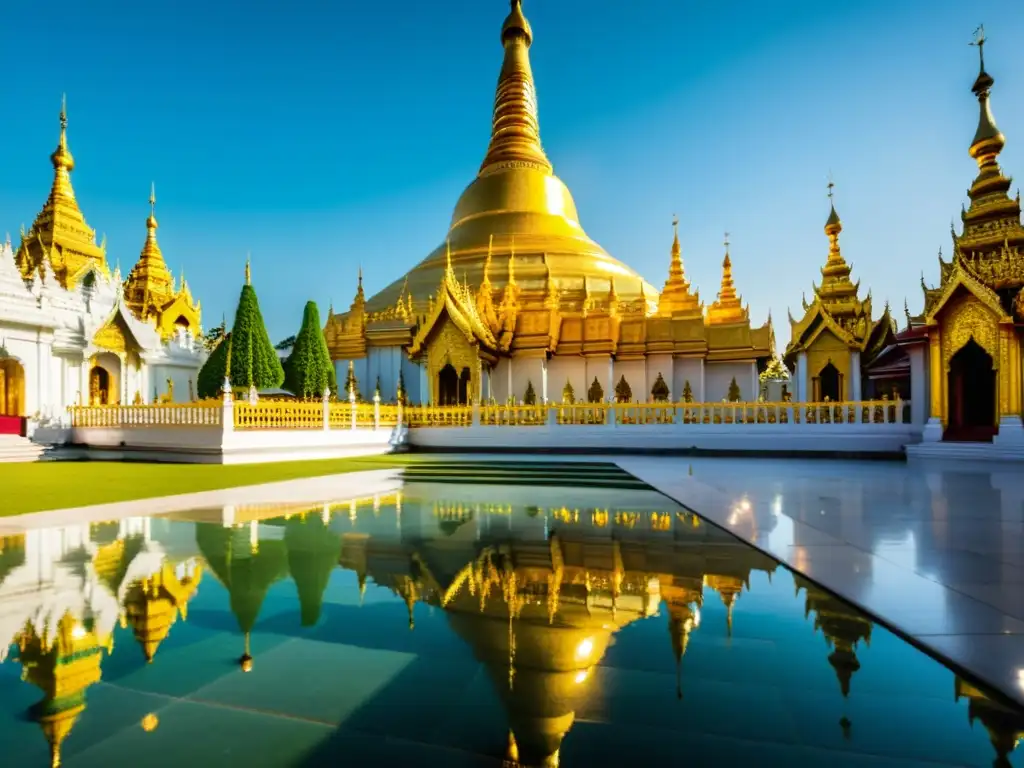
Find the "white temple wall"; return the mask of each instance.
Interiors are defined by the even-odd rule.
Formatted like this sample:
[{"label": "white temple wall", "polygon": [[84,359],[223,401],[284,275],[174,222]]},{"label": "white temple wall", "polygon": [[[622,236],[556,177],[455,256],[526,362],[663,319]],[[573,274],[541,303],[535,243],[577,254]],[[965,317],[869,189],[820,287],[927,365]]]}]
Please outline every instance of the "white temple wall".
[{"label": "white temple wall", "polygon": [[562,402],[562,394],[567,382],[571,384],[576,402],[586,401],[586,392],[589,385],[586,377],[587,371],[587,360],[581,356],[573,355],[554,355],[548,362],[548,400],[556,402]]},{"label": "white temple wall", "polygon": [[756,401],[758,393],[758,388],[755,384],[756,380],[756,364],[752,362],[713,362],[705,364],[705,379],[707,391],[704,402],[720,402],[727,399],[731,380],[735,378],[740,390],[741,395],[740,400],[746,402]]},{"label": "white temple wall", "polygon": [[[541,358],[535,358],[513,357],[512,362],[512,393],[517,403],[523,401],[529,383],[532,383],[537,402],[541,402],[544,396],[544,389],[543,385],[547,361]],[[553,398],[550,389],[547,394],[548,399]],[[558,397],[560,400],[561,387],[558,387]]]},{"label": "white temple wall", "polygon": [[646,358],[647,399],[652,401],[651,390],[660,374],[669,388],[669,401],[678,400],[681,389],[676,390],[674,386],[674,367],[672,354],[652,354]]},{"label": "white temple wall", "polygon": [[500,357],[490,375],[491,383],[491,396],[498,404],[506,404],[510,395],[509,380],[510,367],[512,364],[511,359]]},{"label": "white temple wall", "polygon": [[[370,363],[369,357],[351,360],[357,383],[357,387],[361,395],[365,398],[372,398],[375,379],[369,379]],[[347,396],[345,385],[348,375],[349,359],[340,359],[335,362],[335,370],[337,381],[339,397]]]},{"label": "white temple wall", "polygon": [[704,358],[679,358],[674,360],[672,391],[672,399],[677,402],[683,400],[683,394],[687,382],[689,382],[692,395],[692,402],[705,402],[703,389],[704,373]]},{"label": "white temple wall", "polygon": [[132,403],[137,390],[141,395],[145,403],[153,402],[154,390],[159,397],[166,395],[168,390],[167,382],[169,378],[173,383],[173,403],[190,402],[190,381],[192,393],[195,393],[198,368],[157,364],[148,367],[149,371],[145,370],[146,366],[141,370],[129,369],[128,376],[129,395],[127,402]]},{"label": "white temple wall", "polygon": [[[397,384],[404,354],[400,347],[372,347],[368,350],[367,359],[367,376],[365,381],[359,379],[359,387],[361,395],[368,400],[372,399],[379,379],[381,398],[382,402],[390,402],[394,400],[397,392]],[[345,379],[341,379],[342,386]]]},{"label": "white temple wall", "polygon": [[650,398],[650,387],[647,381],[647,368],[645,359],[623,361],[615,360],[614,377],[616,386],[624,375],[632,394],[632,401],[647,402]]},{"label": "white temple wall", "polygon": [[416,404],[425,403],[429,397],[429,390],[424,389],[422,379],[426,379],[421,374],[422,369],[420,365],[409,359],[400,349],[401,361],[401,369],[405,387],[407,400],[409,403]]}]

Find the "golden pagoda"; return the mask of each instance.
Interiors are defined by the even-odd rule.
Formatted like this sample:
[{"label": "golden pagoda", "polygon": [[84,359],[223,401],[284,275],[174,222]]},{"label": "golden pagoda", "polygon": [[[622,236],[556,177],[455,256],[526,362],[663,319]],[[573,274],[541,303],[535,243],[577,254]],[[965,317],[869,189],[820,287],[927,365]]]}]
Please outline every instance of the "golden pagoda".
[{"label": "golden pagoda", "polygon": [[1019,191],[1012,199],[1009,194],[1011,179],[1002,173],[998,160],[1006,139],[997,127],[991,110],[990,93],[995,81],[984,68],[984,29],[979,27],[974,44],[979,51],[980,69],[971,89],[979,103],[979,123],[968,152],[978,165],[978,173],[968,192],[971,204],[961,212],[962,234],[952,228],[953,252],[949,262],[939,257],[940,284],[932,289],[922,282],[925,309],[919,317],[910,317],[905,335],[908,343],[919,339],[927,347],[930,418],[925,430],[924,440],[993,440],[1024,445],[1024,427],[1021,420],[1024,385],[1022,381],[1022,328],[1024,324],[1024,238]]},{"label": "golden pagoda", "polygon": [[24,678],[43,690],[44,698],[32,707],[31,716],[41,725],[50,747],[52,768],[61,766],[61,747],[86,705],[85,693],[87,688],[101,679],[101,663],[104,651],[110,651],[112,638],[101,638],[85,623],[68,613],[64,615],[57,624],[53,637],[40,635],[30,623],[16,638]]},{"label": "golden pagoda", "polygon": [[784,355],[785,364],[793,371],[796,387],[795,400],[808,402],[839,401],[856,401],[862,398],[862,366],[866,367],[894,338],[895,327],[887,304],[877,322],[872,320],[872,304],[870,292],[862,301],[859,297],[860,282],[851,280],[852,267],[842,255],[839,240],[843,226],[832,199],[834,183],[828,183],[830,211],[824,230],[829,242],[828,256],[821,270],[822,284],[812,286],[814,297],[810,303],[803,299],[803,317],[797,321],[790,313],[791,338]]},{"label": "golden pagoda", "polygon": [[187,614],[187,604],[195,594],[202,575],[202,567],[197,565],[192,572],[179,574],[171,564],[165,562],[157,572],[130,585],[124,598],[125,618],[130,625],[148,663],[152,662],[159,647],[180,615],[183,619]]},{"label": "golden pagoda", "polygon": [[94,269],[109,278],[104,245],[96,245],[95,231],[88,226],[78,204],[71,182],[71,174],[76,164],[68,147],[66,100],[61,105],[59,143],[51,158],[54,169],[54,180],[47,200],[28,232],[22,231],[20,244],[15,255],[17,265],[24,279],[30,280],[37,274],[43,277],[50,271],[62,287],[71,290]]},{"label": "golden pagoda", "polygon": [[140,256],[124,283],[124,299],[126,305],[138,319],[154,324],[161,337],[165,340],[174,335],[179,328],[198,334],[201,326],[201,308],[199,302],[194,301],[183,274],[178,285],[165,262],[156,235],[158,224],[155,214],[155,185],[152,186],[149,200],[151,211],[146,221],[147,235]]},{"label": "golden pagoda", "polygon": [[667,384],[672,398],[680,399],[687,381],[699,399],[725,399],[734,378],[748,400],[757,397],[757,371],[773,354],[771,323],[751,329],[748,313],[735,294],[728,255],[721,298],[705,312],[682,272],[677,231],[664,298],[645,280],[594,242],[584,231],[568,188],[555,174],[540,140],[536,95],[529,54],[534,37],[519,0],[513,0],[500,37],[504,55],[495,93],[490,142],[479,171],[457,202],[445,242],[390,285],[367,300],[361,278],[349,312],[337,315],[331,309],[323,332],[339,372],[352,363],[358,380],[380,381],[386,397],[396,392],[400,375],[411,400],[439,404],[522,400],[532,388],[543,402],[554,398],[548,384],[549,374],[560,389],[567,380],[575,392],[586,393],[597,378],[603,399],[612,399],[616,382],[624,377],[639,400],[650,400],[655,382]]}]

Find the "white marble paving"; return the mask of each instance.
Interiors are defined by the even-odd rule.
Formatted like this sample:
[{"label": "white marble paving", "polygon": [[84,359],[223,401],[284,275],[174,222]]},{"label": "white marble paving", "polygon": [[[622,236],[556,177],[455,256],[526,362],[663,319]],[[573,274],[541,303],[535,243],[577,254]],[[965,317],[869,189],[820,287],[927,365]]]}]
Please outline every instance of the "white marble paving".
[{"label": "white marble paving", "polygon": [[1010,466],[987,464],[754,459],[742,458],[625,457],[615,460],[623,469],[859,606],[939,654],[1024,703],[1024,474]]}]

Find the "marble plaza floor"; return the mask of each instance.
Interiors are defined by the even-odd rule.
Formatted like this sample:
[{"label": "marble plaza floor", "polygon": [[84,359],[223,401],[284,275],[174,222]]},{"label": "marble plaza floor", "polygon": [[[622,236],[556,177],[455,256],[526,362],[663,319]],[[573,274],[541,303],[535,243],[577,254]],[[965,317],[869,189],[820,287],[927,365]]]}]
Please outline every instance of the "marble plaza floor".
[{"label": "marble plaza floor", "polygon": [[626,457],[616,460],[620,466],[657,489],[852,602],[930,650],[975,675],[1024,703],[1024,473],[1017,466],[860,461]]}]

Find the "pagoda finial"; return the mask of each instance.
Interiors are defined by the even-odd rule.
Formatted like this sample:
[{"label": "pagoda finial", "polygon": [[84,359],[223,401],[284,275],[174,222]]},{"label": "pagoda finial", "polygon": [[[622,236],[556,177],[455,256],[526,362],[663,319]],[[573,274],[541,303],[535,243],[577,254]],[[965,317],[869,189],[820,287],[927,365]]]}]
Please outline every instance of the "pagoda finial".
[{"label": "pagoda finial", "polygon": [[991,111],[989,100],[990,91],[995,81],[985,70],[984,65],[983,49],[987,40],[983,24],[974,31],[974,40],[969,44],[978,48],[980,69],[972,89],[979,102],[979,121],[977,130],[968,152],[977,162],[980,167],[995,165],[997,157],[1005,145],[1005,138],[998,129]]},{"label": "pagoda finial", "polygon": [[497,84],[493,111],[491,140],[479,174],[484,175],[524,164],[551,174],[552,167],[541,146],[536,103],[536,93],[528,51],[532,42],[532,30],[523,13],[521,0],[511,0],[510,11],[501,28],[501,40],[504,50],[504,58]]},{"label": "pagoda finial", "polygon": [[720,289],[716,301],[707,309],[707,322],[712,324],[733,323],[740,322],[749,319],[737,294],[733,280],[731,258],[729,251],[729,233],[725,233],[725,254],[722,265],[722,277]]},{"label": "pagoda finial", "polygon": [[245,285],[251,285],[251,254],[247,252],[247,256],[245,266]]},{"label": "pagoda finial", "polygon": [[70,182],[69,174],[74,170],[74,160],[67,143],[67,123],[66,94],[62,94],[61,108],[59,113],[60,131],[58,146],[51,156],[51,161],[55,170],[55,176],[52,194],[62,195],[74,199],[74,194]]}]

